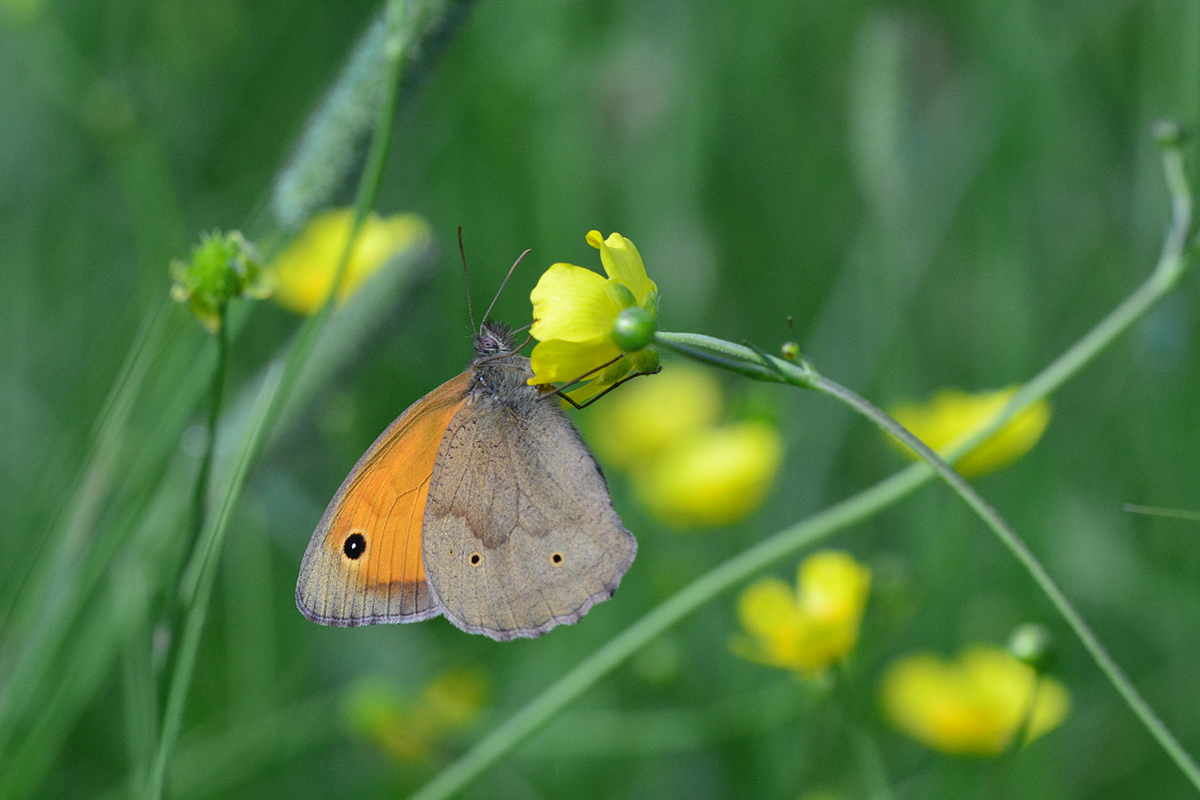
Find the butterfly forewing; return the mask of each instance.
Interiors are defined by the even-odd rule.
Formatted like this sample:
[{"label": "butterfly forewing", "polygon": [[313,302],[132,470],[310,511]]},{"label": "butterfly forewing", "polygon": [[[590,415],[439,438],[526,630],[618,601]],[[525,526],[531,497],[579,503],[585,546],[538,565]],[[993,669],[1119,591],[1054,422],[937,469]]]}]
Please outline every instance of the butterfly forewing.
[{"label": "butterfly forewing", "polygon": [[462,629],[501,640],[540,635],[554,626],[578,621],[592,605],[610,597],[634,558],[637,543],[615,515],[602,473],[553,397],[542,397],[524,382],[530,374],[527,359],[513,356],[478,370],[479,378],[459,413],[451,420],[440,447],[431,479],[422,534],[425,565],[436,598],[448,618]]},{"label": "butterfly forewing", "polygon": [[441,611],[429,589],[421,548],[422,517],[438,450],[447,426],[461,407],[473,380],[470,372],[461,374],[416,402],[382,433],[355,466],[327,508],[304,555],[296,592],[297,605],[307,618],[319,623],[346,626],[385,622],[410,622],[435,616]]}]

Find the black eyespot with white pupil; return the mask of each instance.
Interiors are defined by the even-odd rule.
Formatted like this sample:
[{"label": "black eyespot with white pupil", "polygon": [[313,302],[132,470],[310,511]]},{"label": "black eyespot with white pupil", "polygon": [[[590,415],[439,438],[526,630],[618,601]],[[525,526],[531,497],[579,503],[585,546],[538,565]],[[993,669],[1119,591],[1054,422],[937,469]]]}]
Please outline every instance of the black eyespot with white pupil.
[{"label": "black eyespot with white pupil", "polygon": [[365,537],[361,533],[356,532],[347,537],[344,543],[343,550],[346,557],[352,560],[357,560],[365,553],[366,543]]}]

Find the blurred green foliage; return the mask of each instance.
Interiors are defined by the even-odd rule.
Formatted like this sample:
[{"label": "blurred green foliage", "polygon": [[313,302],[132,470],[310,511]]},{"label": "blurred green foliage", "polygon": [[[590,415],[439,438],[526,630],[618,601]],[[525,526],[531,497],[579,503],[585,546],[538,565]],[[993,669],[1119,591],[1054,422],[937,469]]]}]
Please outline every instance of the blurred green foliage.
[{"label": "blurred green foliage", "polygon": [[[942,387],[994,388],[1023,380],[1068,346],[1148,274],[1165,228],[1166,199],[1148,129],[1159,116],[1200,124],[1200,4],[1180,0],[1092,2],[569,2],[479,3],[401,115],[378,209],[423,213],[444,245],[435,266],[293,411],[254,473],[232,524],[168,790],[172,797],[387,797],[412,790],[465,745],[691,578],[772,532],[894,471],[902,459],[872,430],[824,398],[730,382],[747,406],[776,408],[789,445],[777,492],[749,523],[703,534],[673,535],[652,521],[617,474],[613,498],[641,548],[619,594],[574,627],[502,646],[441,622],[340,631],[310,625],[293,606],[298,559],[325,504],[366,445],[411,401],[460,370],[469,353],[466,305],[452,234],[462,224],[478,305],[524,247],[534,248],[497,305],[496,317],[524,325],[535,276],[554,260],[590,265],[589,228],[634,239],[662,293],[660,325],[775,347],[793,334],[822,372],[880,402],[928,396]],[[214,227],[265,235],[271,182],[377,7],[364,2],[95,3],[6,0],[0,4],[0,520],[0,690],[29,712],[15,730],[0,729],[0,776],[17,756],[31,778],[2,785],[11,796],[68,797],[122,792],[161,706],[163,644],[139,662],[134,644],[148,642],[175,589],[155,582],[182,566],[193,435],[214,355],[200,328],[168,302],[168,263]],[[713,603],[612,676],[467,794],[474,797],[797,797],[818,789],[862,797],[865,781],[839,719],[857,713],[875,733],[896,797],[981,797],[997,765],[932,755],[882,725],[875,702],[879,670],[898,653],[927,648],[949,657],[973,642],[1002,643],[1020,622],[1044,623],[1062,644],[1057,674],[1073,695],[1072,717],[1009,764],[1010,798],[1181,797],[1186,785],[1017,566],[949,494],[937,486],[838,540],[876,573],[853,673],[852,709],[838,709],[819,690],[732,656],[733,598]],[[1047,436],[1027,458],[979,486],[1038,553],[1190,752],[1199,753],[1200,555],[1193,523],[1128,516],[1123,502],[1200,509],[1200,362],[1195,278],[1058,396]],[[397,763],[347,721],[342,703],[355,682],[379,677],[409,696],[462,665],[485,670],[491,688],[481,720],[422,764]],[[85,604],[67,648],[44,662],[47,695],[25,696],[13,676],[14,648],[40,635],[52,609],[30,606],[54,531],[68,525],[83,547],[103,530],[126,530],[137,559],[49,576],[53,596]],[[234,409],[298,325],[296,317],[267,304],[240,315],[228,384]],[[147,378],[115,440],[94,426],[142,330],[167,343],[143,365]]]}]

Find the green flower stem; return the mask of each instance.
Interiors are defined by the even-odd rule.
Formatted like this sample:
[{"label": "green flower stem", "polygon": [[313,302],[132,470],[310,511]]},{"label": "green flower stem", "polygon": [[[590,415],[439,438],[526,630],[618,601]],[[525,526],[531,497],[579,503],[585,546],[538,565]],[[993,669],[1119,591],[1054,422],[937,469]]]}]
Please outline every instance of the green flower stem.
[{"label": "green flower stem", "polygon": [[205,448],[197,475],[192,503],[192,524],[189,540],[189,551],[198,541],[204,525],[206,508],[212,469],[213,455],[215,450],[217,429],[224,391],[225,376],[227,371],[229,340],[226,316],[227,307],[223,306],[218,312],[221,321],[216,333],[217,358],[212,378],[210,399],[206,427],[206,441]]},{"label": "green flower stem", "polygon": [[[645,645],[693,611],[771,565],[873,515],[904,498],[929,481],[935,472],[928,464],[916,463],[871,487],[763,541],[705,573],[631,625],[542,692],[413,795],[420,800],[449,797],[467,785],[566,706]],[[1191,218],[1191,199],[1180,152],[1174,147],[1164,147],[1163,156],[1172,209],[1171,225],[1158,265],[1149,279],[1080,340],[1021,389],[991,424],[950,451],[952,461],[993,433],[1020,410],[1058,388],[1140,318],[1179,282],[1187,263],[1185,253]],[[695,334],[659,332],[655,338],[663,346],[754,378],[812,388],[818,376],[808,365],[764,355],[754,349]],[[1190,758],[1118,670],[1105,674],[1122,680],[1119,690],[1142,720],[1189,778],[1198,774]]]},{"label": "green flower stem", "polygon": [[182,722],[183,709],[198,653],[200,637],[207,614],[217,571],[217,561],[230,519],[252,465],[261,450],[272,422],[276,420],[332,311],[362,223],[377,200],[393,130],[407,40],[412,34],[407,24],[406,1],[390,0],[388,7],[388,31],[385,45],[388,72],[387,93],[376,123],[366,167],[360,181],[356,199],[354,224],[342,252],[330,291],[321,309],[304,322],[281,366],[270,371],[261,388],[250,425],[242,441],[235,466],[218,513],[188,567],[180,587],[186,616],[178,654],[170,681],[159,744],[147,784],[145,797],[156,800],[162,796],[166,773]]},{"label": "green flower stem", "polygon": [[1005,796],[1014,765],[1021,750],[1031,742],[1032,726],[1038,700],[1043,684],[1043,675],[1041,671],[1034,671],[1033,683],[1028,700],[1010,740],[1004,750],[994,759],[988,784],[988,788],[985,796],[1000,800]]},{"label": "green flower stem", "polygon": [[[187,608],[182,635],[168,691],[160,736],[146,786],[145,796],[156,800],[162,796],[166,772],[181,726],[183,709],[199,649],[199,643],[213,589],[218,564],[215,555],[203,561],[196,592]],[[276,404],[285,369],[278,367],[269,372],[260,390],[247,434],[240,451],[220,508],[210,527],[217,542],[209,552],[216,553],[232,512],[240,498],[240,490],[244,483]]]}]

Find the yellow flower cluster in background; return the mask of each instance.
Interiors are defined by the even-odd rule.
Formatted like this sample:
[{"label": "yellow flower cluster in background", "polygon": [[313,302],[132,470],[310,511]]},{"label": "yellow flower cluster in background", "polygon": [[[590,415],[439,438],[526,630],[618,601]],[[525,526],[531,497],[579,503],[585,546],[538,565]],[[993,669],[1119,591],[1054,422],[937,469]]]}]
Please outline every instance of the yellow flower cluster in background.
[{"label": "yellow flower cluster in background", "polygon": [[[275,261],[273,267],[276,286],[274,297],[284,307],[301,314],[312,314],[321,308],[329,293],[353,224],[354,212],[350,209],[339,209],[314,216],[299,235]],[[372,213],[365,218],[351,254],[337,296],[338,303],[343,302],[395,255],[427,240],[430,235],[428,224],[420,217],[409,214],[399,214],[384,218]]]},{"label": "yellow flower cluster in background", "polygon": [[720,384],[709,372],[686,365],[673,365],[657,377],[641,379],[623,386],[596,406],[589,425],[590,441],[603,460],[632,474],[637,495],[660,520],[681,528],[731,524],[747,516],[762,504],[781,464],[783,447],[776,427],[759,420],[717,424],[723,410]]},{"label": "yellow flower cluster in background", "polygon": [[448,671],[437,677],[414,697],[404,697],[390,683],[378,678],[368,678],[352,686],[344,702],[344,713],[351,727],[361,735],[375,742],[396,761],[411,762],[429,761],[451,736],[467,730],[478,719],[489,693],[488,681],[483,671],[468,668]]},{"label": "yellow flower cluster in background", "polygon": [[882,701],[887,716],[901,730],[931,748],[951,754],[997,755],[1003,752],[1023,728],[1028,742],[1056,728],[1066,716],[1069,706],[1069,695],[1061,683],[1049,677],[1038,677],[1034,670],[1007,651],[996,647],[978,646],[964,652],[956,662],[948,663],[933,655],[917,654],[900,659],[889,668],[883,680]]},{"label": "yellow flower cluster in background", "polygon": [[649,373],[658,367],[657,352],[645,341],[630,347],[616,334],[620,333],[619,319],[631,311],[640,316],[647,336],[652,336],[658,307],[658,287],[648,276],[640,255],[631,240],[613,232],[606,240],[595,229],[585,236],[588,244],[600,251],[601,261],[608,278],[585,268],[565,263],[554,263],[541,277],[531,294],[534,321],[530,329],[531,336],[539,342],[531,353],[531,366],[535,376],[528,381],[531,385],[568,383],[588,375],[583,387],[567,392],[578,402],[588,399],[635,370]]},{"label": "yellow flower cluster in background", "polygon": [[822,551],[811,555],[799,565],[796,589],[779,579],[769,578],[757,581],[744,591],[738,600],[737,613],[746,634],[735,637],[732,646],[735,653],[750,660],[772,666],[796,671],[808,677],[818,676],[850,653],[857,642],[871,583],[871,571],[844,552]]},{"label": "yellow flower cluster in background", "polygon": [[[927,403],[899,405],[890,410],[891,416],[935,451],[943,455],[955,444],[983,428],[1005,408],[1019,387],[1015,386],[1000,390],[973,394],[955,390],[944,390]],[[1050,405],[1044,400],[1040,400],[1021,411],[992,436],[962,457],[954,467],[965,477],[980,476],[1005,466],[1027,453],[1041,437],[1050,419]],[[900,445],[908,455],[916,457],[906,446]]]}]

